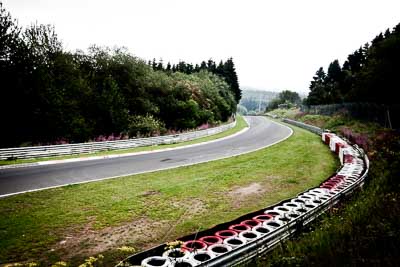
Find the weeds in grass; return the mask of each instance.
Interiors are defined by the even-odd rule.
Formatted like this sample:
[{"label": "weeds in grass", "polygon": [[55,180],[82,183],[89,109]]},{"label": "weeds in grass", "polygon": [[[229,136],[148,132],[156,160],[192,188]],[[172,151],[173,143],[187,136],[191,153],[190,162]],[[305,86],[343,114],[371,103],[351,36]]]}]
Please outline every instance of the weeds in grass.
[{"label": "weeds in grass", "polygon": [[101,254],[96,257],[90,257],[87,259],[84,260],[86,261],[82,264],[78,266],[80,267],[98,267],[103,266],[103,262],[104,256]]},{"label": "weeds in grass", "polygon": [[116,249],[118,250],[118,251],[122,253],[134,254],[132,253],[136,252],[136,249],[132,247],[128,246],[123,246]]},{"label": "weeds in grass", "polygon": [[166,245],[165,250],[170,250],[180,248],[182,247],[183,243],[182,241],[176,240],[177,241],[167,242]]},{"label": "weeds in grass", "polygon": [[58,262],[57,262],[51,265],[51,267],[67,267],[68,265],[66,262],[60,261]]}]

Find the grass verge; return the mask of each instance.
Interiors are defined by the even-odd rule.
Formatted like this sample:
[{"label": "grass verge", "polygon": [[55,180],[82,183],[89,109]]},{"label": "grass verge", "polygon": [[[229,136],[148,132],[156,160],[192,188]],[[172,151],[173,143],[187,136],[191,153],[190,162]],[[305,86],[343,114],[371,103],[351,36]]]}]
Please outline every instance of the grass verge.
[{"label": "grass verge", "polygon": [[246,213],[257,210],[317,185],[335,171],[338,165],[337,159],[321,141],[319,137],[304,130],[294,127],[294,133],[292,137],[274,146],[244,155],[222,160],[164,171],[53,189],[14,196],[0,200],[0,263],[28,261],[35,261],[45,265],[61,260],[75,266],[86,257],[103,253],[105,266],[112,266],[118,258],[117,247],[125,245],[134,247],[139,250],[164,242],[173,240],[179,237],[235,218]]},{"label": "grass verge", "polygon": [[279,117],[289,118],[293,119],[295,115],[299,112],[299,110],[298,108],[294,108],[286,109],[282,108],[280,109],[276,109],[269,112],[267,113],[270,115],[276,116]]},{"label": "grass verge", "polygon": [[236,126],[228,130],[214,135],[201,138],[190,141],[180,143],[164,145],[158,145],[125,149],[106,151],[99,152],[93,153],[88,153],[72,155],[40,158],[28,159],[1,160],[0,161],[0,166],[5,165],[9,165],[29,163],[33,163],[42,161],[57,160],[76,158],[80,158],[96,156],[102,156],[116,154],[122,154],[138,152],[160,150],[160,149],[171,148],[189,145],[196,144],[209,141],[214,140],[228,136],[236,133],[242,130],[247,127],[247,123],[242,116],[238,115],[237,118],[237,122]]}]

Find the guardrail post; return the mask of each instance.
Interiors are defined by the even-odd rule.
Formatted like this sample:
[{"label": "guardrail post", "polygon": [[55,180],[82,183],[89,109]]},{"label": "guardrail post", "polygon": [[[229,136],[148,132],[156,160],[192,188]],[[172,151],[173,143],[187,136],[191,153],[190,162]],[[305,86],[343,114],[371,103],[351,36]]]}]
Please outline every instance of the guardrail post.
[{"label": "guardrail post", "polygon": [[[93,142],[64,145],[40,146],[34,147],[4,148],[0,149],[0,160],[15,159],[25,159],[41,157],[68,155],[86,153],[93,153],[107,150],[120,149],[120,147],[127,149],[141,146],[162,144],[171,142],[173,143],[192,140],[205,136],[215,133],[218,133],[227,130],[236,126],[236,120],[235,122],[213,128],[213,131],[208,129],[173,135],[170,135],[158,138],[155,137],[128,139],[132,141],[123,140],[113,141]],[[65,151],[69,149],[69,154]],[[37,152],[41,150],[41,154]]]}]

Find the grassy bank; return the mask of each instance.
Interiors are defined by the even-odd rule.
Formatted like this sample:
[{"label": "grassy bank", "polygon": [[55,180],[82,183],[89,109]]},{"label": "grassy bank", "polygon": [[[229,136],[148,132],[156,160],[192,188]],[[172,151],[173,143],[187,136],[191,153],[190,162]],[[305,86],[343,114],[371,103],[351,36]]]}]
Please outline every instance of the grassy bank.
[{"label": "grassy bank", "polygon": [[138,152],[147,151],[151,151],[168,148],[172,148],[176,147],[183,146],[205,142],[229,136],[238,132],[242,130],[247,127],[247,124],[242,116],[237,116],[237,123],[235,127],[226,131],[210,136],[197,139],[190,141],[180,143],[164,145],[160,145],[141,147],[126,149],[115,150],[98,152],[94,153],[88,153],[72,155],[64,156],[51,157],[28,159],[0,160],[0,165],[10,165],[17,164],[32,163],[41,161],[58,160],[76,158],[80,158],[96,156],[101,156],[117,154],[121,154]]},{"label": "grassy bank", "polygon": [[336,209],[311,226],[308,232],[296,236],[291,240],[282,243],[276,250],[251,265],[266,266],[398,266],[400,258],[398,251],[400,244],[400,208],[399,204],[400,198],[398,176],[400,172],[400,136],[398,132],[380,128],[378,125],[355,120],[339,114],[333,116],[311,115],[301,115],[297,118],[302,121],[315,124],[321,127],[333,129],[344,135],[348,135],[356,142],[361,140],[361,145],[367,149],[371,164],[370,172],[363,190],[358,192]]},{"label": "grassy bank", "polygon": [[271,147],[249,154],[207,163],[170,170],[48,190],[0,199],[0,263],[26,261],[36,261],[44,265],[61,260],[65,261],[74,267],[86,257],[104,253],[104,266],[112,266],[120,255],[118,247],[125,245],[141,250],[217,224],[237,217],[248,212],[260,209],[318,184],[334,172],[338,165],[336,158],[321,141],[319,137],[301,129],[294,128],[294,135],[285,141]]}]

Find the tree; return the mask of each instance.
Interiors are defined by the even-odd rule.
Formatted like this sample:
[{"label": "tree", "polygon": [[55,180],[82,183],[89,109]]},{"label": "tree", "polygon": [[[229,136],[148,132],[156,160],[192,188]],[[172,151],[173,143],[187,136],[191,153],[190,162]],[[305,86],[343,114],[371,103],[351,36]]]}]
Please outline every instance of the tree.
[{"label": "tree", "polygon": [[285,90],[281,92],[280,92],[277,97],[272,100],[268,105],[266,109],[266,111],[269,111],[278,108],[280,104],[287,104],[291,106],[293,105],[297,105],[301,103],[301,99],[298,93],[289,90]]},{"label": "tree", "polygon": [[355,73],[359,72],[362,67],[365,63],[366,59],[366,51],[361,47],[353,53],[349,55],[347,61],[346,65],[348,65],[347,69],[351,71],[353,73]]},{"label": "tree", "polygon": [[327,75],[324,74],[322,67],[317,73],[310,85],[310,92],[307,99],[307,104],[324,104],[335,103],[343,101],[358,102],[367,102],[385,104],[395,104],[398,102],[396,96],[399,85],[398,79],[400,72],[400,23],[391,30],[386,30],[384,34],[381,33],[372,40],[371,45],[367,43],[348,56],[341,69],[338,60],[333,61],[329,66]]},{"label": "tree", "polygon": [[130,117],[129,124],[128,132],[130,137],[145,136],[149,136],[158,135],[165,132],[165,127],[164,123],[159,120],[151,115],[148,114],[144,116],[139,115],[133,116]]},{"label": "tree", "polygon": [[380,42],[384,40],[384,37],[382,33],[381,33],[375,37],[372,41],[372,45],[376,45],[375,46],[379,44]]},{"label": "tree", "polygon": [[341,87],[343,83],[343,75],[341,67],[338,60],[337,59],[330,63],[330,64],[328,68],[328,72],[325,80],[326,86],[326,91],[327,97],[326,101],[329,103],[334,103],[341,102],[343,98],[341,94]]},{"label": "tree", "polygon": [[161,58],[158,64],[157,63],[156,70],[162,71],[163,69],[164,71],[163,63],[162,59]]},{"label": "tree", "polygon": [[321,67],[320,67],[313,78],[313,81],[311,81],[309,94],[307,98],[307,103],[310,105],[314,105],[324,103],[324,102],[326,98],[326,92],[325,85],[326,75],[323,68]]},{"label": "tree", "polygon": [[207,70],[212,73],[215,73],[216,71],[216,66],[215,62],[211,59],[209,59],[207,63]]},{"label": "tree", "polygon": [[207,69],[207,65],[205,61],[202,61],[200,65],[200,70],[206,70]]},{"label": "tree", "polygon": [[17,24],[16,20],[13,20],[9,12],[7,12],[3,7],[3,5],[0,1],[0,61],[1,67],[6,67],[3,65],[8,63],[10,58],[10,54],[14,52],[20,44],[19,36],[21,29]]},{"label": "tree", "polygon": [[294,104],[299,104],[301,103],[301,99],[298,93],[289,90],[285,90],[280,93],[279,92],[278,98],[281,99],[282,102],[288,102]]},{"label": "tree", "polygon": [[170,62],[168,62],[166,67],[166,71],[169,72],[171,72],[171,66]]},{"label": "tree", "polygon": [[236,102],[231,86],[223,75],[235,75],[232,61],[229,71],[216,75],[215,61],[202,62],[202,67],[182,61],[172,67],[170,63],[164,68],[162,60],[157,63],[155,59],[147,62],[133,56],[124,48],[113,49],[95,46],[89,47],[88,52],[77,51],[73,53],[64,51],[53,26],[36,24],[22,30],[0,3],[0,69],[1,85],[0,112],[4,114],[0,142],[0,147],[54,143],[61,141],[79,142],[95,139],[100,135],[114,137],[126,133],[145,135],[163,132],[164,128],[179,130],[196,127],[204,123],[214,123],[228,120],[231,115],[236,112]]},{"label": "tree", "polygon": [[29,139],[27,141],[40,142],[53,141],[59,138],[61,134],[60,106],[63,106],[64,93],[62,88],[56,86],[56,59],[62,55],[62,45],[55,32],[54,27],[47,25],[33,24],[22,32],[20,37],[23,43],[23,56],[18,64],[23,76],[21,82],[24,85],[18,88],[20,96],[17,106],[19,111],[23,114],[23,118],[18,122],[22,125],[25,138],[21,136],[21,139]]},{"label": "tree", "polygon": [[20,36],[21,29],[16,22],[7,11],[3,7],[3,5],[0,1],[0,78],[1,82],[0,91],[1,95],[0,100],[0,113],[3,114],[2,119],[2,131],[0,131],[0,146],[5,146],[5,144],[10,143],[13,145],[21,141],[20,125],[19,119],[23,118],[19,114],[23,113],[24,109],[19,111],[21,101],[23,102],[21,91],[24,87],[24,73],[20,72],[26,68],[21,63],[25,57],[26,51],[24,44]]},{"label": "tree", "polygon": [[400,33],[392,32],[387,31],[384,36],[379,35],[379,38],[375,38],[371,46],[367,52],[368,56],[359,72],[355,76],[350,97],[349,98],[353,101],[363,101],[386,104],[394,104],[398,103],[396,94],[399,87],[399,83],[398,79],[400,71]]},{"label": "tree", "polygon": [[278,108],[279,105],[284,103],[279,97],[277,98],[275,98],[270,101],[266,108],[266,111],[270,111]]},{"label": "tree", "polygon": [[329,83],[340,82],[342,79],[342,72],[341,67],[338,60],[336,59],[329,65],[327,74],[326,79],[327,82]]},{"label": "tree", "polygon": [[230,57],[225,63],[223,67],[223,76],[230,87],[233,94],[234,94],[236,103],[237,102],[238,104],[241,98],[241,90],[239,86],[238,79],[235,68],[232,57],[231,59]]}]

